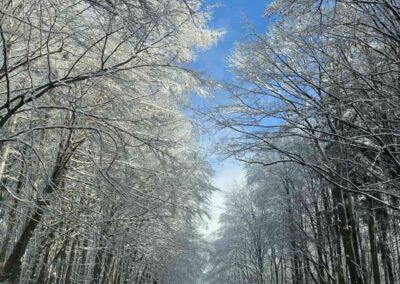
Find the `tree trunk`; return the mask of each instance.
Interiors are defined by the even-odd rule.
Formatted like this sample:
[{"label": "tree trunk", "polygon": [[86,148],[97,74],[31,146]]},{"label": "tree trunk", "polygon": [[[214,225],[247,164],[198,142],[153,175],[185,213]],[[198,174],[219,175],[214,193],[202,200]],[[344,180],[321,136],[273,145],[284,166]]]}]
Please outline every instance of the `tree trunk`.
[{"label": "tree trunk", "polygon": [[370,248],[371,254],[372,270],[374,282],[374,284],[380,284],[380,277],[379,264],[377,248],[375,236],[376,236],[375,227],[374,205],[372,200],[370,198],[369,203],[371,210],[369,213],[368,224],[368,229]]}]

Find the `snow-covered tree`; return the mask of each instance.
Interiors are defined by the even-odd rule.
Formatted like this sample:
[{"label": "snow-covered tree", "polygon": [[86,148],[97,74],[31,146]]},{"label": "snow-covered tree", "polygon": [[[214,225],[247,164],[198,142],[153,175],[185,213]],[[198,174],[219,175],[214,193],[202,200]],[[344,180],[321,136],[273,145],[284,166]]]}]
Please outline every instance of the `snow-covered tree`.
[{"label": "snow-covered tree", "polygon": [[0,237],[0,280],[21,283],[54,283],[58,281],[96,283],[143,283],[160,281],[167,268],[177,256],[181,244],[175,239],[185,228],[184,216],[191,215],[193,222],[203,214],[209,193],[213,189],[210,182],[211,172],[197,143],[191,123],[181,112],[189,93],[196,92],[203,95],[206,83],[198,74],[186,67],[195,57],[195,51],[209,47],[218,39],[220,32],[207,29],[207,22],[210,16],[200,1],[170,1],[134,0],[94,1],[90,0],[34,1],[9,0],[1,4],[0,33],[2,42],[1,55],[0,87],[3,94],[0,100],[0,183],[1,194]]},{"label": "snow-covered tree", "polygon": [[[293,283],[369,283],[396,282],[399,278],[397,242],[398,236],[399,186],[398,182],[399,140],[398,112],[400,104],[398,100],[399,86],[399,22],[400,6],[398,1],[293,1],[279,0],[271,3],[265,14],[270,17],[272,23],[264,34],[251,31],[247,42],[237,44],[230,61],[231,68],[236,77],[236,86],[229,86],[228,90],[232,96],[232,102],[228,105],[219,106],[212,115],[219,126],[230,130],[230,138],[224,151],[242,161],[265,168],[295,164],[303,170],[302,178],[307,186],[289,186],[302,193],[297,197],[304,200],[300,207],[303,235],[309,236],[310,229],[314,239],[303,241],[300,235],[296,237],[296,250],[302,251],[303,259],[292,260],[302,265],[292,265]],[[312,194],[308,194],[301,188],[307,188]],[[300,272],[297,267],[303,267]]]}]

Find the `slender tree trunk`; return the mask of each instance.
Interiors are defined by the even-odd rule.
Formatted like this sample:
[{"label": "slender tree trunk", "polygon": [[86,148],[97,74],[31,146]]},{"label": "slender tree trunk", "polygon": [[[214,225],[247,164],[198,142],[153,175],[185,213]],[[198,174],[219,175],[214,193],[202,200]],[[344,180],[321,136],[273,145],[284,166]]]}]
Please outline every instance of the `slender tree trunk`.
[{"label": "slender tree trunk", "polygon": [[380,277],[379,264],[377,248],[376,241],[375,220],[374,211],[374,205],[372,200],[370,199],[369,201],[369,205],[371,209],[369,213],[368,224],[368,230],[370,246],[371,255],[372,269],[374,284],[380,284]]},{"label": "slender tree trunk", "polygon": [[394,284],[394,275],[393,270],[390,250],[388,244],[388,226],[389,222],[388,218],[389,218],[386,208],[381,207],[376,211],[377,213],[378,219],[380,227],[381,239],[380,244],[382,261],[384,265],[386,282],[390,284]]},{"label": "slender tree trunk", "polygon": [[358,247],[357,243],[354,243],[354,234],[355,226],[354,217],[352,212],[351,203],[349,199],[348,193],[344,192],[339,189],[335,189],[331,192],[333,193],[333,198],[336,199],[337,210],[339,219],[338,218],[339,232],[342,239],[344,250],[346,257],[346,262],[352,284],[360,284],[364,283],[364,281],[361,272],[361,265],[359,255]]}]

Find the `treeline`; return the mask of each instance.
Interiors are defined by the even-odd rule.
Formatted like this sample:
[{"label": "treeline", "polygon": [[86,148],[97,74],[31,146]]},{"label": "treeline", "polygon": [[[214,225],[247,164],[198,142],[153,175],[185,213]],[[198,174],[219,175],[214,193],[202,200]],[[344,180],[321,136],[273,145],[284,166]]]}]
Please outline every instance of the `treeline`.
[{"label": "treeline", "polygon": [[239,86],[228,86],[232,102],[216,109],[212,116],[219,126],[230,131],[230,141],[226,144],[225,153],[247,163],[247,181],[230,195],[221,222],[222,226],[214,246],[213,264],[208,274],[209,283],[400,283],[400,259],[400,205],[400,143],[400,2],[395,0],[369,1],[293,1],[279,0],[270,4],[266,12],[271,23],[265,35],[252,31],[248,41],[238,45],[229,62]]},{"label": "treeline", "polygon": [[206,82],[194,72],[183,67],[192,61],[196,49],[208,48],[218,37],[219,32],[206,29],[209,13],[201,7],[201,1],[171,0],[166,1],[140,0],[42,0],[36,1],[9,0],[0,2],[0,253],[0,283],[162,283],[164,275],[174,275],[169,271],[176,261],[184,256],[195,235],[195,226],[199,218],[205,211],[207,198],[213,188],[210,182],[210,169],[204,161],[190,122],[180,111],[186,101],[186,93],[202,92]]}]

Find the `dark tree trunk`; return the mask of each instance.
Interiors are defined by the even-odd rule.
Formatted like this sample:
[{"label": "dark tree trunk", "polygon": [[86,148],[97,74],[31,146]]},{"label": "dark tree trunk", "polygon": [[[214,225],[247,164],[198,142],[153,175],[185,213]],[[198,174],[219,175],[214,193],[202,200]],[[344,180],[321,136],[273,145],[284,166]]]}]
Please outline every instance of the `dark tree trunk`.
[{"label": "dark tree trunk", "polygon": [[379,264],[377,248],[376,241],[375,220],[374,205],[373,201],[370,198],[369,203],[371,210],[369,213],[368,220],[368,229],[369,239],[371,254],[372,270],[374,282],[374,284],[380,284],[380,277]]}]

